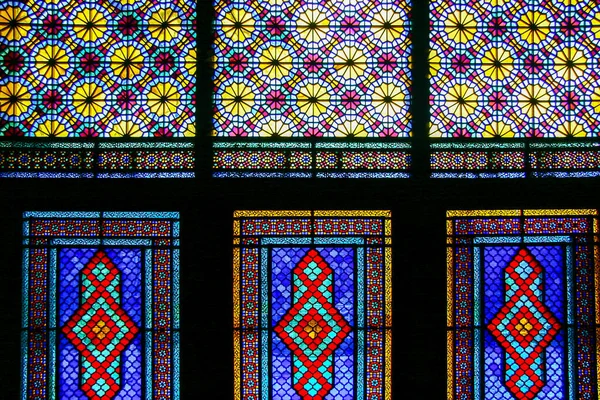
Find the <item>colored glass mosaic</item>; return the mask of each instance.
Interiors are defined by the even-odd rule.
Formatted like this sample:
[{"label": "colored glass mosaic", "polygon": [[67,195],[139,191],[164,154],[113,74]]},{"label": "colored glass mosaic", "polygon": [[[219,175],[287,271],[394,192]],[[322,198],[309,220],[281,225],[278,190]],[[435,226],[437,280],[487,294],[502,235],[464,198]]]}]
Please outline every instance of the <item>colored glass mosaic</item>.
[{"label": "colored glass mosaic", "polygon": [[178,213],[163,213],[27,212],[24,216],[24,300],[22,342],[22,400],[47,399],[102,400],[143,398],[168,400],[179,398],[179,286]]},{"label": "colored glass mosaic", "polygon": [[[430,138],[440,147],[432,155],[431,165],[435,176],[502,177],[525,176],[526,171],[533,176],[598,176],[598,143],[595,139],[600,128],[599,121],[598,55],[599,50],[597,4],[589,1],[533,3],[519,0],[493,2],[477,1],[435,1],[430,4],[431,33],[430,38]],[[490,149],[484,142],[491,142],[496,149]],[[529,144],[535,144],[536,148],[530,149]]]},{"label": "colored glass mosaic", "polygon": [[391,399],[391,233],[389,212],[371,211],[271,211],[239,211],[235,213],[234,236],[234,399],[266,398],[321,399],[351,398],[356,399]]},{"label": "colored glass mosaic", "polygon": [[[410,64],[410,7],[407,1],[395,0],[344,2],[306,1],[264,2],[235,0],[229,1],[215,1],[216,10],[214,51],[215,55],[213,136],[217,137],[214,143],[249,146],[257,153],[277,151],[277,144],[308,145],[311,149],[309,157],[315,159],[321,153],[315,150],[316,143],[351,143],[371,138],[373,149],[379,146],[385,155],[397,143],[408,144],[411,133],[410,94],[411,81]],[[291,172],[287,176],[299,176],[292,173],[303,168],[294,164],[292,154],[283,155],[273,166],[265,160],[277,157],[257,156],[264,164],[244,165],[242,152],[232,152],[226,160],[220,150],[216,150],[216,158],[213,166],[219,176],[235,176],[221,173],[229,168],[239,169],[238,174],[256,168],[272,172]],[[324,169],[333,174],[345,170],[408,170],[406,163],[379,160],[380,165],[329,166]],[[321,169],[310,162],[310,170]],[[363,153],[368,157],[369,150],[365,149]]]},{"label": "colored glass mosaic", "polygon": [[[123,156],[141,144],[162,154],[160,144],[180,143],[169,138],[195,137],[195,85],[196,63],[195,2],[183,0],[165,2],[154,0],[130,1],[112,1],[63,0],[43,2],[33,1],[7,1],[0,5],[0,134],[18,155],[16,164],[0,162],[1,171],[17,172],[37,169],[19,158],[36,155],[19,147],[23,143],[55,157],[41,163],[42,169],[53,171],[86,169],[84,157],[75,162],[69,157],[61,163],[57,161],[70,147],[88,144],[95,148],[98,143],[121,143],[125,150],[113,150]],[[158,158],[157,170],[173,169],[172,162]],[[118,163],[121,169],[134,171],[138,165],[125,161]],[[102,164],[104,157],[96,151],[92,162]],[[58,144],[56,150],[49,149],[54,142]],[[2,151],[0,158],[9,156]],[[183,171],[190,166],[180,166]]]},{"label": "colored glass mosaic", "polygon": [[596,334],[600,321],[595,310],[600,302],[594,287],[598,284],[598,247],[591,234],[598,231],[597,211],[593,210],[508,210],[504,211],[448,211],[448,312],[447,316],[448,374],[448,399],[504,399],[509,400],[590,399],[598,397],[597,377],[600,363],[596,356],[597,340]]}]

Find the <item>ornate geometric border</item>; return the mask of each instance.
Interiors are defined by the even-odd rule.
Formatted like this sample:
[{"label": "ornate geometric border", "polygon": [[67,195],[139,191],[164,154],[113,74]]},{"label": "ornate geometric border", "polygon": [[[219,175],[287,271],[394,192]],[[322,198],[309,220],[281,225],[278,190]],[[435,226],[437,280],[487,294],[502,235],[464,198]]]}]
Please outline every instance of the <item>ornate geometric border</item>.
[{"label": "ornate geometric border", "polygon": [[478,333],[483,329],[479,323],[479,297],[476,287],[481,281],[482,277],[476,260],[481,248],[490,243],[515,244],[526,243],[558,243],[570,250],[575,291],[568,298],[574,302],[575,316],[565,326],[575,334],[569,336],[568,347],[577,353],[570,368],[569,381],[573,383],[570,396],[574,398],[596,398],[598,391],[597,374],[600,369],[600,348],[596,339],[600,332],[600,316],[597,312],[600,308],[600,253],[598,245],[599,224],[597,210],[501,210],[479,211],[447,211],[447,399],[479,399],[481,395],[482,379],[481,366],[477,366],[482,345]]},{"label": "ornate geometric border", "polygon": [[356,271],[364,273],[363,294],[356,299],[364,301],[365,314],[357,317],[355,341],[362,343],[359,348],[364,348],[364,354],[354,354],[358,360],[355,375],[356,388],[355,399],[391,399],[391,328],[392,324],[391,261],[391,213],[387,211],[236,211],[234,215],[234,261],[233,265],[234,343],[234,400],[269,399],[270,376],[269,371],[269,336],[273,329],[264,310],[269,306],[268,273],[268,246],[284,244],[289,247],[352,245],[363,254],[362,260],[358,256]]},{"label": "ornate geometric border", "polygon": [[59,328],[57,324],[57,275],[58,251],[62,248],[84,246],[129,248],[140,249],[142,253],[142,306],[144,317],[143,325],[140,330],[144,349],[143,373],[145,377],[142,388],[145,399],[168,400],[179,399],[179,214],[172,212],[25,212],[23,227],[24,244],[23,255],[22,373],[21,399],[56,399],[58,390],[56,352]]}]

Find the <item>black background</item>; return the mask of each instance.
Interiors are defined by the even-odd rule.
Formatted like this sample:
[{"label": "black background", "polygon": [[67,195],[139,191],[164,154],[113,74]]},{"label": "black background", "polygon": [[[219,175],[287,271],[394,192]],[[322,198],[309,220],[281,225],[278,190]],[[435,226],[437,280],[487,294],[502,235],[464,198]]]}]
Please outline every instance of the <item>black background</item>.
[{"label": "black background", "polygon": [[210,148],[212,75],[210,57],[212,7],[210,1],[200,0],[198,6],[198,37],[199,57],[197,122],[198,126],[196,179],[106,179],[102,180],[0,179],[0,306],[2,316],[0,334],[0,399],[18,399],[20,389],[20,332],[22,248],[22,212],[27,211],[178,211],[181,217],[181,394],[183,399],[231,399],[233,391],[232,314],[232,241],[233,211],[249,209],[321,209],[376,209],[392,211],[393,255],[393,398],[445,399],[446,393],[446,353],[445,212],[450,209],[599,208],[598,178],[568,179],[432,179],[428,177],[427,123],[428,119],[427,50],[427,4],[415,1],[413,18],[414,70],[413,77],[414,177],[406,179],[211,179],[211,157]]}]

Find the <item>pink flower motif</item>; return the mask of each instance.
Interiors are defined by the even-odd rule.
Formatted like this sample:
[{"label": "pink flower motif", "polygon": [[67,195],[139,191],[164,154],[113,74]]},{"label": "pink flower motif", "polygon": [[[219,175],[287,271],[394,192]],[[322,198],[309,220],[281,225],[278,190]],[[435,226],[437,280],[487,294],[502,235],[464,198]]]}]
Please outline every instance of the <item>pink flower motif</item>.
[{"label": "pink flower motif", "polygon": [[355,17],[345,16],[340,25],[342,31],[346,34],[353,34],[359,31],[359,23]]},{"label": "pink flower motif", "polygon": [[579,101],[579,97],[576,93],[572,92],[567,92],[561,96],[561,104],[565,109],[570,110],[575,110]]},{"label": "pink flower motif", "polygon": [[274,36],[280,35],[284,32],[285,26],[285,21],[280,17],[276,16],[271,18],[266,22],[266,28],[268,32],[272,35],[276,35]]},{"label": "pink flower motif", "polygon": [[316,54],[309,54],[305,60],[304,65],[304,66],[308,71],[309,72],[313,73],[318,72],[322,65],[322,59]]},{"label": "pink flower motif", "polygon": [[5,135],[8,136],[12,137],[19,136],[24,136],[24,131],[20,129],[17,127],[11,126],[6,130]]},{"label": "pink flower motif", "polygon": [[119,20],[118,24],[118,28],[120,32],[124,35],[128,36],[133,34],[138,28],[138,21],[133,17],[129,15],[125,16]]},{"label": "pink flower motif", "polygon": [[465,128],[457,128],[455,132],[453,133],[453,137],[471,137],[471,133]]},{"label": "pink flower motif", "polygon": [[84,128],[82,132],[81,133],[81,137],[98,137],[98,133],[95,129],[91,128],[87,127],[89,128]]},{"label": "pink flower motif", "polygon": [[163,72],[168,71],[172,68],[174,67],[175,61],[173,56],[167,52],[160,52],[156,58],[155,62],[155,66],[159,71]]},{"label": "pink flower motif", "polygon": [[43,28],[46,32],[47,34],[51,35],[55,35],[59,33],[62,28],[62,20],[56,15],[51,15],[44,19],[44,20],[42,24]]},{"label": "pink flower motif", "polygon": [[526,71],[531,74],[535,74],[540,73],[543,67],[543,62],[541,58],[540,60],[540,57],[536,55],[530,55],[528,56],[527,56],[524,62]]},{"label": "pink flower motif", "polygon": [[87,53],[82,56],[80,63],[82,69],[86,72],[94,72],[96,69],[100,64],[100,60],[99,56],[93,53]]},{"label": "pink flower motif", "polygon": [[452,59],[451,63],[454,69],[459,73],[463,73],[467,71],[470,63],[470,61],[467,56],[463,54],[458,55]]},{"label": "pink flower motif", "polygon": [[126,110],[131,110],[134,106],[136,101],[136,97],[134,93],[130,90],[124,90],[118,94],[117,97],[117,104],[122,108]]},{"label": "pink flower motif", "polygon": [[393,69],[397,67],[397,60],[393,55],[389,53],[384,54],[378,58],[378,65],[382,70],[384,72],[389,72],[393,71]]},{"label": "pink flower motif", "polygon": [[538,128],[533,128],[533,129],[526,131],[526,132],[525,136],[528,137],[538,137],[536,138],[544,137],[544,135],[542,131]]},{"label": "pink flower motif", "polygon": [[242,72],[247,66],[248,61],[247,57],[240,53],[235,53],[230,57],[229,61],[229,65],[233,70],[235,72]]},{"label": "pink flower motif", "polygon": [[489,104],[492,108],[494,110],[499,110],[503,109],[506,105],[507,103],[507,99],[505,95],[501,92],[493,92],[491,96],[489,98]]},{"label": "pink flower motif", "polygon": [[322,137],[323,135],[323,133],[317,128],[308,128],[305,133],[304,136],[307,137]]},{"label": "pink flower motif", "polygon": [[576,34],[579,29],[580,22],[576,19],[572,17],[568,17],[563,21],[561,23],[561,31],[567,36],[572,36]]},{"label": "pink flower motif", "polygon": [[230,136],[243,137],[248,136],[246,131],[241,127],[233,127]]},{"label": "pink flower motif", "polygon": [[168,128],[162,127],[160,128],[159,128],[154,132],[154,136],[157,137],[172,137],[173,135],[173,134]]},{"label": "pink flower motif", "polygon": [[342,94],[341,98],[341,102],[344,107],[349,110],[353,110],[357,108],[360,102],[360,98],[356,91],[353,90],[349,90]]},{"label": "pink flower motif", "polygon": [[48,92],[44,93],[42,100],[43,103],[45,107],[52,110],[56,110],[58,107],[62,102],[62,96],[55,90],[49,90]]},{"label": "pink flower motif", "polygon": [[488,32],[493,36],[499,36],[503,35],[506,30],[506,22],[500,17],[494,17],[491,21],[489,26],[488,27]]},{"label": "pink flower motif", "polygon": [[266,104],[272,109],[278,110],[282,108],[285,103],[285,97],[281,91],[279,90],[275,90],[270,92],[266,95]]},{"label": "pink flower motif", "polygon": [[380,134],[378,135],[381,137],[398,137],[398,132],[392,128],[383,128]]}]

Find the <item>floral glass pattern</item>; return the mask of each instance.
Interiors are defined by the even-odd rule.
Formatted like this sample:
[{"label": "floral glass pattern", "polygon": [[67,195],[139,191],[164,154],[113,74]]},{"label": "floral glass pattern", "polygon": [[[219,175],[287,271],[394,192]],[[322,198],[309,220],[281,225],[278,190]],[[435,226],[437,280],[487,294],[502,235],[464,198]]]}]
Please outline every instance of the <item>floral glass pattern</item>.
[{"label": "floral glass pattern", "polygon": [[234,398],[238,400],[291,398],[296,399],[391,399],[391,239],[390,212],[377,211],[237,211],[234,217]]},{"label": "floral glass pattern", "polygon": [[21,398],[25,400],[66,399],[74,400],[149,399],[179,399],[179,217],[177,213],[63,212],[27,212],[24,217],[22,357],[22,375]]},{"label": "floral glass pattern", "polygon": [[195,136],[195,101],[196,63],[195,2],[188,0],[165,1],[161,0],[92,1],[84,0],[37,1],[10,1],[0,4],[0,174],[11,177],[48,177],[191,176],[194,158],[189,137]]},{"label": "floral glass pattern", "polygon": [[447,258],[448,312],[447,316],[448,380],[447,399],[504,399],[508,400],[577,399],[594,399],[598,397],[597,379],[600,368],[598,336],[600,295],[598,289],[600,278],[598,238],[599,224],[597,210],[492,210],[488,211],[451,211],[447,212],[448,248]]},{"label": "floral glass pattern", "polygon": [[431,114],[430,135],[432,146],[431,168],[436,177],[520,177],[527,176],[544,177],[595,176],[599,174],[598,164],[599,100],[598,52],[600,45],[598,6],[594,1],[550,1],[532,2],[523,0],[493,1],[459,1],[433,1],[430,6],[431,31],[430,40],[430,98]]},{"label": "floral glass pattern", "polygon": [[410,164],[408,139],[411,134],[409,103],[411,82],[410,68],[409,5],[405,0],[351,1],[307,1],[301,0],[265,1],[218,0],[216,4],[213,136],[217,138],[214,145],[214,167],[216,176],[271,176],[304,177],[313,175],[334,177],[375,176],[405,176]]}]

